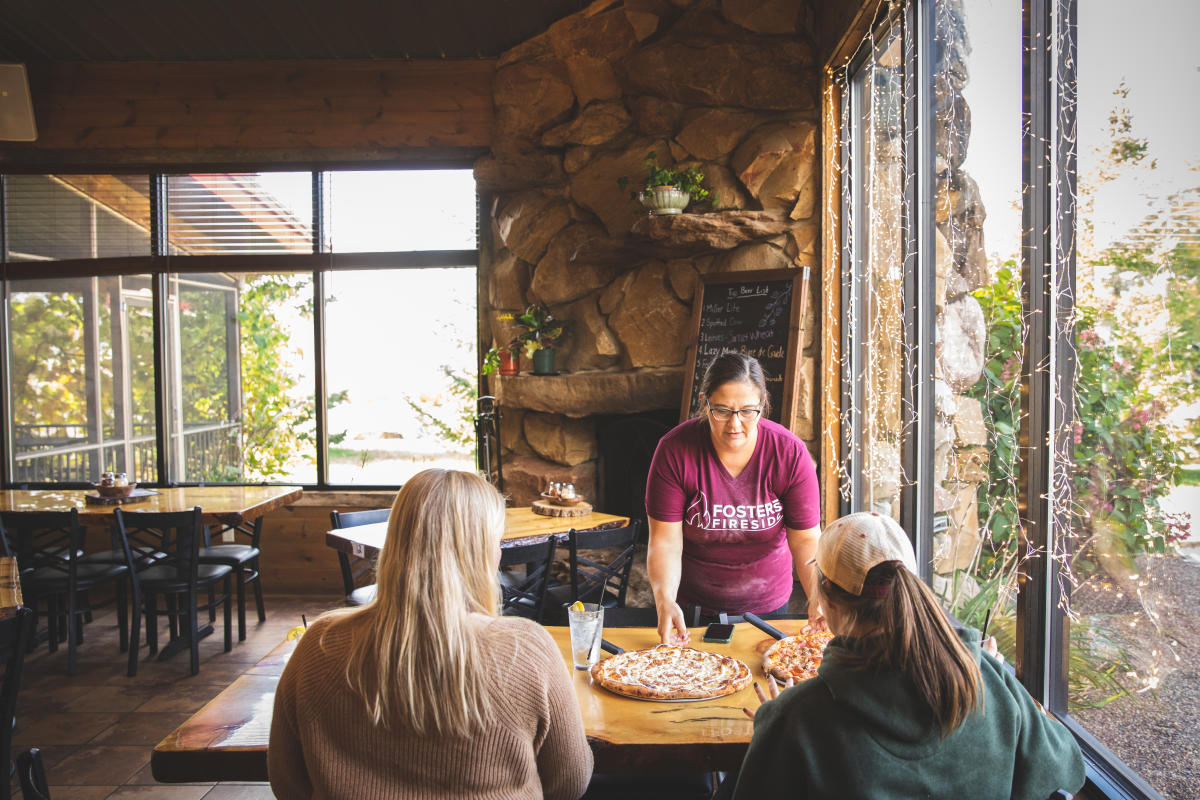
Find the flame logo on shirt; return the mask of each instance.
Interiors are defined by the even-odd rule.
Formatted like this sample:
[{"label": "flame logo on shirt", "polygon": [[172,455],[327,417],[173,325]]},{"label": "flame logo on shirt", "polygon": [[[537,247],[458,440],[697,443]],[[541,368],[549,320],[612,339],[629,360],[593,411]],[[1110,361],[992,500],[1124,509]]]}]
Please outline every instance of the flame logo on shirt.
[{"label": "flame logo on shirt", "polygon": [[708,505],[706,496],[703,491],[699,491],[697,497],[688,507],[685,512],[685,519],[688,525],[698,528],[707,529],[711,527],[711,514]]}]

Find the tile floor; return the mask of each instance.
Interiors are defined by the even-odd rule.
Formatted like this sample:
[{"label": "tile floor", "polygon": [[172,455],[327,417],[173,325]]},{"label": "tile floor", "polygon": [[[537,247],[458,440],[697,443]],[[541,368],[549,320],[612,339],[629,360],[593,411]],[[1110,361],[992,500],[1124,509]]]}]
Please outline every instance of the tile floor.
[{"label": "tile floor", "polygon": [[[245,642],[236,641],[236,615],[234,621],[234,649],[225,654],[219,612],[215,633],[200,642],[200,673],[190,677],[186,651],[163,663],[150,658],[144,646],[137,677],[126,677],[126,654],[119,653],[116,616],[111,606],[97,613],[93,622],[84,628],[85,641],[78,647],[79,671],[73,678],[66,675],[66,644],[52,655],[44,643],[26,657],[14,735],[14,754],[33,746],[41,748],[53,800],[99,800],[103,798],[152,798],[166,800],[265,800],[273,796],[267,784],[206,783],[169,785],[156,783],[150,772],[149,759],[154,745],[283,640],[286,630],[301,623],[302,613],[311,620],[323,610],[341,605],[341,596],[266,596],[267,621],[259,625],[250,603]],[[165,625],[160,622],[160,644],[166,638]]]}]

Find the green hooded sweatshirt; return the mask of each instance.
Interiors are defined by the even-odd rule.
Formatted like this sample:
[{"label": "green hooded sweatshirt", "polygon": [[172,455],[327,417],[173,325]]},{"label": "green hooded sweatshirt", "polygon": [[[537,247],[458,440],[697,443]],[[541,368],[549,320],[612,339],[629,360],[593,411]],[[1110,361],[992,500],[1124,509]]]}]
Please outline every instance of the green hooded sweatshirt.
[{"label": "green hooded sweatshirt", "polygon": [[996,660],[980,650],[978,630],[957,630],[979,664],[983,689],[983,706],[945,739],[911,681],[899,671],[877,672],[847,669],[841,662],[859,640],[839,636],[830,642],[817,677],[782,692],[778,698],[763,704],[756,714],[753,737],[738,779],[734,800],[762,800],[766,798],[947,798],[1047,800],[1059,788],[1075,793],[1084,783],[1084,767],[1079,747],[1066,727],[1042,712],[1022,685]]}]

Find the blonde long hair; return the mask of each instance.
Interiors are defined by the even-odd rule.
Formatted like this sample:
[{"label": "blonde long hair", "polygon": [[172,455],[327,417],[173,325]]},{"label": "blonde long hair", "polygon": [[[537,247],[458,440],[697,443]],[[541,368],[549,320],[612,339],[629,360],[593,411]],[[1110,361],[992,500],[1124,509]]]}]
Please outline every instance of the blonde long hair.
[{"label": "blonde long hair", "polygon": [[827,610],[832,606],[842,618],[844,631],[864,631],[861,647],[838,657],[847,668],[872,671],[896,669],[906,673],[913,682],[919,695],[929,707],[943,738],[959,727],[969,715],[982,707],[983,700],[979,668],[973,656],[950,625],[931,590],[899,561],[881,562],[867,572],[862,596],[851,594],[820,573],[815,585],[814,600]]},{"label": "blonde long hair", "polygon": [[377,590],[373,604],[337,613],[353,618],[353,642],[345,677],[353,691],[364,700],[372,722],[387,727],[399,720],[414,732],[464,737],[491,721],[493,704],[485,695],[486,681],[480,680],[478,670],[484,655],[478,622],[470,620],[472,614],[496,616],[499,588],[496,569],[499,543],[505,524],[504,500],[495,488],[476,474],[432,468],[416,475],[400,490],[392,506],[385,543],[377,565]]}]

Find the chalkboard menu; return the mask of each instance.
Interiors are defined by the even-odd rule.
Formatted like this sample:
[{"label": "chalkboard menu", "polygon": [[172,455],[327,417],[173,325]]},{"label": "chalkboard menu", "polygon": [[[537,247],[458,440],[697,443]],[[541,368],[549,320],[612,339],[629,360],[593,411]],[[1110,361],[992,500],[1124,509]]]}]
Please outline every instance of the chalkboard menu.
[{"label": "chalkboard menu", "polygon": [[700,414],[699,391],[708,363],[723,351],[737,351],[756,358],[762,365],[770,398],[770,419],[790,427],[795,415],[797,369],[800,325],[806,300],[808,267],[793,269],[727,273],[703,276],[697,289],[693,310],[693,336],[687,362],[681,420]]}]

